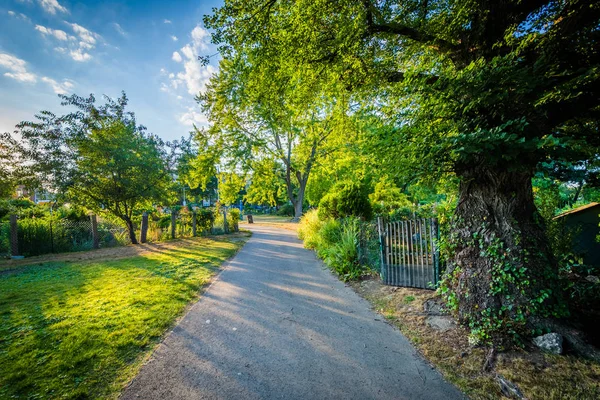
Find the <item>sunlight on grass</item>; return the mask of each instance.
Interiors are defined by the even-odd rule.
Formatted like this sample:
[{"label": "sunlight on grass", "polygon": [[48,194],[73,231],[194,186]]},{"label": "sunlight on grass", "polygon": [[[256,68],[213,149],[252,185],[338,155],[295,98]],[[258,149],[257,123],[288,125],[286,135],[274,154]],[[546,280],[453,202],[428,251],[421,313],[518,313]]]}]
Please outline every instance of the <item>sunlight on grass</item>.
[{"label": "sunlight on grass", "polygon": [[29,398],[115,398],[121,388],[137,371],[141,363],[190,302],[197,297],[201,287],[206,284],[222,262],[235,253],[244,241],[210,240],[202,239],[183,241],[179,247],[118,260],[50,263],[35,268],[31,267],[0,277],[0,398],[24,397]]}]

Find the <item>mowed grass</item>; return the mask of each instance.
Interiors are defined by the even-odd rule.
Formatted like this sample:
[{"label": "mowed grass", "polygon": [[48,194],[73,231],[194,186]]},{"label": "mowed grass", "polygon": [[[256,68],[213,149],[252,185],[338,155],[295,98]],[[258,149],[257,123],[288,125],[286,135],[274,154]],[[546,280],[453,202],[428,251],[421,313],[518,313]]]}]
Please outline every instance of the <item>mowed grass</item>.
[{"label": "mowed grass", "polygon": [[137,256],[113,260],[63,261],[19,268],[0,275],[0,398],[60,399],[115,398],[126,383],[133,377],[152,350],[190,302],[198,297],[200,289],[209,281],[223,261],[230,257],[243,245],[245,236],[233,239],[194,239],[172,242],[167,246],[152,248]]}]

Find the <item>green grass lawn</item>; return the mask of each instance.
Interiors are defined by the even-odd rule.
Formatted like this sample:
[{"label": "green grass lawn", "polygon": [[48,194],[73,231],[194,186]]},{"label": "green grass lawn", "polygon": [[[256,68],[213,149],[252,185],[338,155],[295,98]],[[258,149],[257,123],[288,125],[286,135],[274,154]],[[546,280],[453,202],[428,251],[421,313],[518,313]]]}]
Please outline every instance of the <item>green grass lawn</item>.
[{"label": "green grass lawn", "polygon": [[244,241],[238,235],[237,240],[221,239],[193,239],[170,242],[166,245],[152,247],[135,257],[84,261],[59,261],[32,267],[25,266],[0,275],[0,398],[59,399],[115,398],[125,384],[133,377],[152,350],[190,302],[198,297],[199,291],[209,280],[223,261],[234,254]]}]

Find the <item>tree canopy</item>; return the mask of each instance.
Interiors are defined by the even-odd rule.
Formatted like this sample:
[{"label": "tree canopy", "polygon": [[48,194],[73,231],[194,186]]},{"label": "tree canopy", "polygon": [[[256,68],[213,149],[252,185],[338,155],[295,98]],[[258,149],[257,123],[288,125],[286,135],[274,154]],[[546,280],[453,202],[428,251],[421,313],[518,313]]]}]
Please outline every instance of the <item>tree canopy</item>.
[{"label": "tree canopy", "polygon": [[[250,134],[303,129],[296,116],[317,116],[318,126],[326,127],[327,104],[345,105],[340,115],[350,118],[366,138],[362,146],[394,180],[408,182],[418,178],[434,181],[444,176],[456,176],[460,183],[458,203],[449,239],[452,251],[443,290],[451,309],[470,327],[474,340],[495,341],[525,333],[542,319],[561,314],[561,295],[556,283],[557,271],[533,200],[532,177],[541,171],[557,174],[567,170],[573,175],[584,169],[587,181],[596,179],[600,140],[598,129],[600,81],[600,4],[584,0],[498,1],[389,1],[355,0],[340,2],[305,0],[230,0],[205,19],[206,26],[214,30],[213,39],[223,57],[222,70],[208,93],[229,93],[220,104],[240,108],[225,114],[233,117],[248,116]],[[255,145],[269,142],[263,136],[233,148],[251,151]],[[293,136],[292,143],[313,143],[321,141],[320,136],[304,142]],[[213,119],[214,126],[241,126]]]}]

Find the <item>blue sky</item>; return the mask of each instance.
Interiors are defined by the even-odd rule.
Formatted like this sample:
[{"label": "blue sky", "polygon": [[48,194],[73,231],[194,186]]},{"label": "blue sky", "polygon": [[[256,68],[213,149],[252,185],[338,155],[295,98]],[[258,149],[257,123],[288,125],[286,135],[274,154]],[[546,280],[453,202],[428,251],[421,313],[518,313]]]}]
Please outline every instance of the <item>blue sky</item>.
[{"label": "blue sky", "polygon": [[209,34],[202,25],[202,16],[220,5],[220,1],[166,1],[162,0],[140,1],[94,1],[80,2],[69,0],[3,0],[0,4],[0,132],[13,131],[14,125],[22,120],[32,120],[35,113],[41,110],[48,110],[59,113],[66,111],[61,105],[57,93],[85,95],[94,93],[98,99],[103,94],[116,98],[124,89],[129,97],[129,110],[135,112],[139,123],[144,125],[152,132],[167,140],[177,139],[191,130],[193,122],[201,127],[206,121],[194,99],[194,95],[203,89],[211,74],[216,72],[217,57],[213,57],[211,65],[202,66],[196,56],[216,53]]}]

